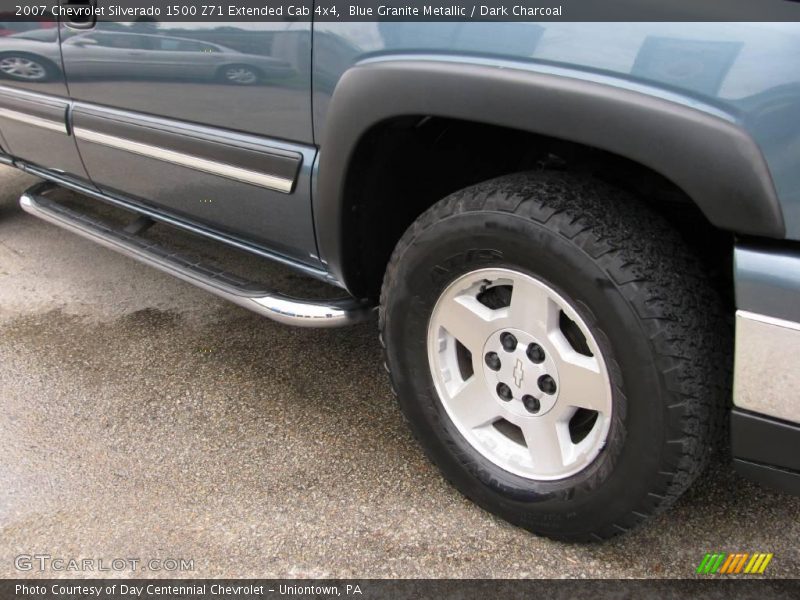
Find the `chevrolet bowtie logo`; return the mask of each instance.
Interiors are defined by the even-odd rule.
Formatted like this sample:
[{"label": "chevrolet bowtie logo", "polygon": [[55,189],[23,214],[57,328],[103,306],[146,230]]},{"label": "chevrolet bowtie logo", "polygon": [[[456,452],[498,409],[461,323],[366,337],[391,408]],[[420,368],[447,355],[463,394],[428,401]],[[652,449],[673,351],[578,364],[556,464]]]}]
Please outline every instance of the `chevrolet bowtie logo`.
[{"label": "chevrolet bowtie logo", "polygon": [[513,372],[513,376],[515,384],[520,389],[524,378],[523,362],[519,359],[517,359]]}]

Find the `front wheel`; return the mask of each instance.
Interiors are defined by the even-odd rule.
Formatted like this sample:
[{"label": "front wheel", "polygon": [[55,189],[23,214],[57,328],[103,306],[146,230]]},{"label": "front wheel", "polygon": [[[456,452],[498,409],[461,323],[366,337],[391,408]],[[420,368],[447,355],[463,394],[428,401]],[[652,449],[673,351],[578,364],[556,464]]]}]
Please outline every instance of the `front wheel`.
[{"label": "front wheel", "polygon": [[257,84],[260,79],[260,73],[254,68],[248,65],[229,65],[221,69],[219,73],[220,79],[226,83],[234,85],[248,86]]},{"label": "front wheel", "polygon": [[603,539],[617,535],[671,504],[701,470],[724,416],[730,342],[718,298],[679,236],[656,215],[625,194],[590,178],[543,172],[503,177],[453,194],[422,215],[399,242],[388,267],[382,292],[381,325],[387,364],[403,412],[429,456],[456,487],[485,508],[529,530],[558,539],[578,541]]},{"label": "front wheel", "polygon": [[47,61],[31,55],[23,55],[7,54],[0,57],[0,73],[11,79],[19,81],[34,82],[46,81],[53,77],[55,73],[55,68]]}]

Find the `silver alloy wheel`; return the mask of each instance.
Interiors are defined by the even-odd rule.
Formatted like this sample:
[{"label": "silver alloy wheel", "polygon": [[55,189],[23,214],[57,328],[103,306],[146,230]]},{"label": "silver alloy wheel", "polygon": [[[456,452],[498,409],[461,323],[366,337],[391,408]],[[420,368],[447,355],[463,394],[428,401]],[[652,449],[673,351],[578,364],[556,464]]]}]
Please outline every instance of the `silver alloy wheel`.
[{"label": "silver alloy wheel", "polygon": [[18,57],[13,56],[0,59],[0,71],[12,77],[34,81],[43,79],[46,75],[46,69],[39,63],[25,57]]},{"label": "silver alloy wheel", "polygon": [[529,275],[507,269],[480,269],[461,276],[446,289],[435,305],[428,327],[428,360],[436,390],[450,419],[473,448],[500,468],[531,480],[557,480],[576,474],[591,464],[605,446],[612,418],[612,398],[610,380],[599,346],[582,318],[564,298],[549,286]]},{"label": "silver alloy wheel", "polygon": [[225,75],[228,80],[238,84],[253,84],[257,79],[257,74],[253,70],[246,67],[233,67],[226,70]]}]

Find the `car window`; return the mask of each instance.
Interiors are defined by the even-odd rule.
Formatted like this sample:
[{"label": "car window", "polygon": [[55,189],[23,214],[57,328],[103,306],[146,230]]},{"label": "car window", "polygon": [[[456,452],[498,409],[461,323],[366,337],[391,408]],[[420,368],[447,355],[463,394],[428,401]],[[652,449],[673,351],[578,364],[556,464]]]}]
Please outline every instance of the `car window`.
[{"label": "car window", "polygon": [[[21,32],[32,31],[36,31],[42,28],[47,28],[48,31],[57,31],[54,24],[45,22],[44,23],[39,19],[32,17],[30,17],[28,21],[0,21],[0,29],[6,31]],[[5,15],[10,13],[2,13]]]},{"label": "car window", "polygon": [[88,36],[97,42],[97,45],[107,47],[125,49],[135,49],[140,50],[149,49],[153,49],[152,37],[147,36],[126,34],[104,33],[99,33]]},{"label": "car window", "polygon": [[50,42],[58,41],[58,29],[36,29],[14,34],[8,37],[19,39],[23,39],[35,41]]},{"label": "car window", "polygon": [[157,48],[161,50],[170,51],[193,52],[218,52],[219,50],[215,46],[201,42],[197,42],[193,41],[174,38],[157,38]]}]

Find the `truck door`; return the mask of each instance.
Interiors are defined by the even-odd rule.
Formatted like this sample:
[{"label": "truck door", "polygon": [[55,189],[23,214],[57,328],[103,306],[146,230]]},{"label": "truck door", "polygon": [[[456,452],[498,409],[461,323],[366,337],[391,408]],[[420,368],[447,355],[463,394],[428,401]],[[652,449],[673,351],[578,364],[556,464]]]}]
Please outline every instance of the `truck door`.
[{"label": "truck door", "polygon": [[310,200],[310,173],[316,153],[312,138],[310,76],[311,69],[310,22],[249,22],[245,23],[171,22],[110,23],[98,20],[93,29],[71,40],[63,35],[61,44],[66,78],[74,105],[72,121],[77,144],[92,182],[104,192],[139,202],[191,222],[311,264],[317,264]]},{"label": "truck door", "polygon": [[44,21],[14,24],[19,31],[0,37],[0,127],[7,146],[6,151],[11,155],[39,167],[53,171],[68,179],[87,180],[87,175],[81,162],[75,142],[69,134],[66,120],[69,100],[59,48],[59,31],[57,24]]}]

